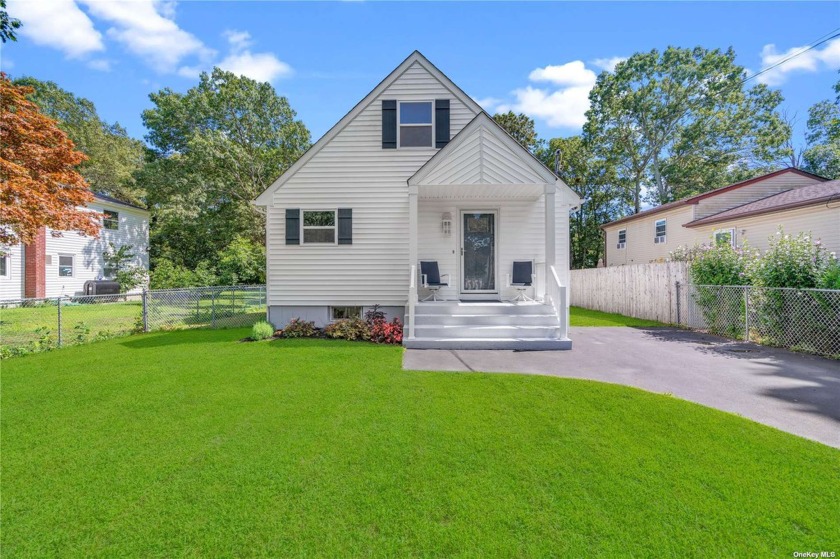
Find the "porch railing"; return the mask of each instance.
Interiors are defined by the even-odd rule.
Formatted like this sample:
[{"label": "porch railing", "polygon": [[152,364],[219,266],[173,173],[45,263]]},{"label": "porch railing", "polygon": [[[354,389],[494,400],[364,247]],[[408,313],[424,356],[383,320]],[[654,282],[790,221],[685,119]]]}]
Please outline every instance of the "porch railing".
[{"label": "porch railing", "polygon": [[557,316],[560,327],[560,338],[568,338],[567,301],[567,288],[561,284],[559,277],[554,266],[549,266],[550,272],[546,287],[546,294],[547,298],[552,305]]},{"label": "porch railing", "polygon": [[417,282],[417,270],[415,265],[410,265],[410,276],[408,302],[407,338],[413,339],[415,335],[415,314],[418,297]]}]

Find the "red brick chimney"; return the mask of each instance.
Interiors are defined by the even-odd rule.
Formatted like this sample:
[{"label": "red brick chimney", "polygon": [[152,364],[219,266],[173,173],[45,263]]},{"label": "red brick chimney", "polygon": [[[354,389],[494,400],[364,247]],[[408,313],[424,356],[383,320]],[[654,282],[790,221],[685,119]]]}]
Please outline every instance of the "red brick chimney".
[{"label": "red brick chimney", "polygon": [[42,227],[38,232],[35,240],[31,243],[25,245],[25,250],[24,263],[25,267],[24,288],[24,296],[27,298],[41,298],[45,297],[46,287],[46,229]]}]

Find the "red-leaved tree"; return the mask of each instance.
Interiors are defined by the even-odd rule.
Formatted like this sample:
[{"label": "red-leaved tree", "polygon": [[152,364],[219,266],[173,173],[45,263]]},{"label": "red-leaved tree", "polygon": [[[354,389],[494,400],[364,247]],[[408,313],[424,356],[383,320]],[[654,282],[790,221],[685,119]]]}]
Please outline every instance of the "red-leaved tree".
[{"label": "red-leaved tree", "polygon": [[13,85],[4,73],[0,73],[0,244],[7,245],[19,242],[28,243],[34,240],[40,228],[48,227],[54,230],[74,230],[89,236],[97,236],[100,228],[100,214],[84,209],[85,205],[93,200],[94,196],[85,180],[75,169],[86,157],[83,153],[76,151],[73,143],[64,132],[59,129],[56,121],[42,114],[38,106],[25,98],[33,88]]}]

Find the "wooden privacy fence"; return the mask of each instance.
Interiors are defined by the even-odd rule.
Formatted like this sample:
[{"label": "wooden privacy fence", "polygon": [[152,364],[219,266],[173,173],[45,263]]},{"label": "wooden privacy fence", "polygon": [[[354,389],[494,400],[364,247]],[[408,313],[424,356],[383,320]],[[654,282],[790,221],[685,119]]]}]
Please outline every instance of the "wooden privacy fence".
[{"label": "wooden privacy fence", "polygon": [[686,262],[668,262],[619,266],[571,271],[570,294],[571,305],[596,310],[668,323],[677,323],[677,300],[676,283],[685,284],[688,279]]}]

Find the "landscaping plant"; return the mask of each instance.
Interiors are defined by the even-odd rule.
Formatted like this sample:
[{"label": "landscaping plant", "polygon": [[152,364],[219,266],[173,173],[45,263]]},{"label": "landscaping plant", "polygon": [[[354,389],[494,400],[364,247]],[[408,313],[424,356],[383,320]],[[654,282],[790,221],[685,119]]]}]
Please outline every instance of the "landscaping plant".
[{"label": "landscaping plant", "polygon": [[275,329],[274,326],[266,321],[259,321],[252,326],[251,335],[251,340],[258,341],[268,339],[274,336]]},{"label": "landscaping plant", "polygon": [[359,340],[370,340],[371,334],[371,330],[370,326],[366,321],[359,318],[346,319],[338,320],[326,326],[324,332],[327,337],[337,339],[344,339],[352,341]]},{"label": "landscaping plant", "polygon": [[282,336],[288,338],[298,338],[313,337],[317,331],[313,321],[306,321],[299,318],[293,318],[286,327],[280,331]]}]

